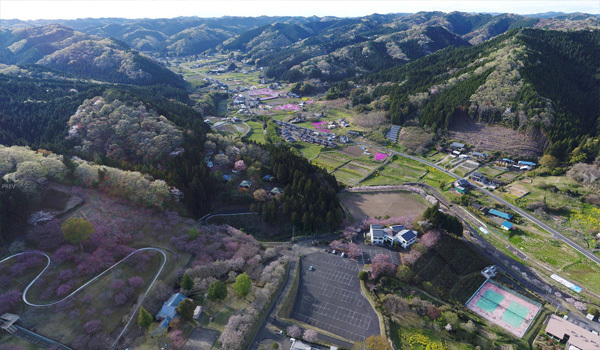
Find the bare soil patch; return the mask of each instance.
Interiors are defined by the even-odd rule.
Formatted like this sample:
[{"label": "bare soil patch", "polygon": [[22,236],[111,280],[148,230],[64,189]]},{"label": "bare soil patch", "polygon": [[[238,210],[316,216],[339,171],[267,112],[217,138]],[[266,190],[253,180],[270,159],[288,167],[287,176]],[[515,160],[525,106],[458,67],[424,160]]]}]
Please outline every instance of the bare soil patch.
[{"label": "bare soil patch", "polygon": [[510,128],[498,125],[490,125],[482,123],[477,123],[467,116],[455,117],[449,128],[449,138],[453,140],[458,140],[469,144],[479,151],[490,152],[496,150],[514,155],[536,157],[542,154],[543,148],[536,139],[526,133],[517,131]]},{"label": "bare soil patch", "polygon": [[363,154],[364,150],[359,146],[349,146],[340,150],[339,152],[342,153],[355,157],[361,156]]},{"label": "bare soil patch", "polygon": [[396,217],[408,215],[421,215],[427,207],[426,200],[418,195],[407,192],[397,191],[399,192],[352,193],[345,193],[339,197],[342,203],[352,216],[356,220],[366,217],[364,216],[373,217],[379,216],[384,218],[387,214],[391,217]]},{"label": "bare soil patch", "polygon": [[506,187],[510,194],[518,198],[520,198],[528,194],[529,192],[526,188],[519,184],[514,183]]}]

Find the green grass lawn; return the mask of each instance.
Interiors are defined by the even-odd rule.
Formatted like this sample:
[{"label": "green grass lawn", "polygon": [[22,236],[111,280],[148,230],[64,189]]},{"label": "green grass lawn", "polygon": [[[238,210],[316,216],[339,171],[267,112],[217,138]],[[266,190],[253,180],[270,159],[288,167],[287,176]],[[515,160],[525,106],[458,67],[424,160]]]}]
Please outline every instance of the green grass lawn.
[{"label": "green grass lawn", "polygon": [[262,122],[250,121],[246,121],[246,123],[251,129],[251,130],[248,135],[248,140],[263,144],[266,143],[264,131],[263,133],[263,126]]},{"label": "green grass lawn", "polygon": [[306,143],[301,141],[298,143],[302,145],[300,149],[300,151],[304,157],[310,160],[316,157],[320,154],[323,149],[321,146],[314,144],[310,143]]}]

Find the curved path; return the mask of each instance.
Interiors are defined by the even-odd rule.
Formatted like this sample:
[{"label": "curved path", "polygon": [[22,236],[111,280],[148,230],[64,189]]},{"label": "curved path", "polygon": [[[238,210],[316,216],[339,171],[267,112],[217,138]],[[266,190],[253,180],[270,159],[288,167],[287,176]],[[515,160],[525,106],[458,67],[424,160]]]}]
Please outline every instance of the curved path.
[{"label": "curved path", "polygon": [[71,293],[60,300],[51,303],[43,304],[37,304],[30,302],[27,298],[27,293],[34,283],[40,278],[50,265],[51,261],[50,257],[46,254],[42,252],[36,251],[25,252],[12,255],[0,261],[0,264],[15,257],[26,254],[38,254],[43,256],[47,259],[47,263],[43,270],[29,283],[23,292],[22,296],[23,302],[30,306],[37,307],[46,307],[55,305],[71,297],[104,275],[127,259],[131,256],[139,252],[146,251],[155,251],[160,253],[163,257],[162,263],[158,271],[155,275],[151,283],[145,292],[142,298],[140,299],[127,323],[111,347],[115,346],[122,336],[135,316],[140,306],[166,265],[167,260],[167,256],[164,251],[158,248],[150,247],[146,247],[135,250],[99,274],[94,277]]}]

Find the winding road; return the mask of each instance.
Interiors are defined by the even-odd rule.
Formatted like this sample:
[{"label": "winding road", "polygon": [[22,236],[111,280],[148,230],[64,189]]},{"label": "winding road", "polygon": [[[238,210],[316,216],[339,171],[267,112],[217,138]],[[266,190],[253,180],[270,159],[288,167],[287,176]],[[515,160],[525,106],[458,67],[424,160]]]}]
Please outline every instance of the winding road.
[{"label": "winding road", "polygon": [[[472,183],[470,184],[482,193],[511,209],[529,221],[539,226],[544,230],[550,233],[567,244],[599,265],[600,265],[600,258],[596,256],[556,230],[548,225],[529,214],[520,208],[501,198],[482,187],[476,185]],[[444,168],[420,158],[396,151],[387,149],[369,144],[360,142],[355,143],[360,144],[402,156],[421,163],[436,169],[456,179],[463,179],[463,178],[451,172]]]},{"label": "winding road", "polygon": [[35,251],[25,252],[12,255],[0,261],[0,264],[18,256],[26,254],[38,254],[44,256],[47,260],[46,266],[42,270],[27,286],[23,292],[22,297],[24,303],[33,307],[46,307],[58,304],[71,297],[107,273],[127,259],[131,256],[139,252],[146,251],[155,251],[159,253],[163,256],[163,261],[158,271],[141,299],[140,299],[128,321],[119,335],[111,346],[111,348],[116,345],[125,332],[136,314],[141,304],[155,283],[158,277],[162,273],[167,261],[167,256],[164,251],[158,248],[150,247],[146,247],[135,250],[99,274],[94,277],[71,293],[63,298],[57,301],[45,304],[37,304],[30,302],[27,298],[27,294],[29,290],[33,285],[44,273],[50,265],[51,259],[46,253]]}]

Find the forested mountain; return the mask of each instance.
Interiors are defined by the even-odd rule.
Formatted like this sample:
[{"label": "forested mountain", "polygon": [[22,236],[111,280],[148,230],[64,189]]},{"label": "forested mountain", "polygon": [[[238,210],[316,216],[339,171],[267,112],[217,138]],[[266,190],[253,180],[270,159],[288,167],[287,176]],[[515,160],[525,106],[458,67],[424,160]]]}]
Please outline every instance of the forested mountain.
[{"label": "forested mountain", "polygon": [[138,53],[123,42],[113,39],[90,36],[59,24],[52,24],[40,27],[29,27],[21,29],[0,29],[0,63],[11,65],[28,65],[37,64],[81,78],[91,78],[102,81],[143,85],[164,84],[182,87],[184,83],[182,78],[151,59]]},{"label": "forested mountain", "polygon": [[600,112],[600,77],[600,30],[566,32],[534,29],[515,29],[477,46],[444,49],[408,64],[365,76],[354,81],[362,86],[358,89],[352,83],[344,82],[334,85],[329,92],[330,96],[352,95],[354,104],[363,104],[367,109],[379,106],[388,106],[392,124],[403,124],[410,120],[416,120],[422,125],[445,132],[454,121],[463,116],[490,123],[498,123],[520,130],[538,130],[537,136],[548,139],[549,153],[563,159],[578,145],[579,140],[585,137],[598,135]]},{"label": "forested mountain", "polygon": [[[349,52],[360,53],[362,49],[377,51],[369,57],[379,62],[373,66],[379,68],[414,59],[449,45],[460,45],[467,41],[472,44],[477,44],[517,27],[570,30],[600,27],[600,20],[596,16],[584,14],[531,15],[525,16],[510,14],[474,14],[459,12],[446,13],[440,12],[421,12],[414,14],[375,14],[368,16],[353,18],[323,17],[230,17],[212,18],[182,17],[170,19],[132,19],[110,18],[93,19],[20,21],[16,20],[0,20],[0,26],[13,29],[52,24],[60,24],[86,34],[119,39],[137,50],[163,54],[183,56],[197,54],[210,49],[239,50],[245,55],[254,59],[265,58],[267,63],[276,60],[294,62],[293,66],[304,62],[309,58],[334,53],[337,57]],[[360,62],[354,63],[351,58],[349,72],[373,70]],[[425,30],[429,27],[441,27],[450,33],[432,33]],[[299,67],[304,71],[313,72],[314,63],[305,63]],[[382,44],[381,48],[373,49],[373,43]]]}]

